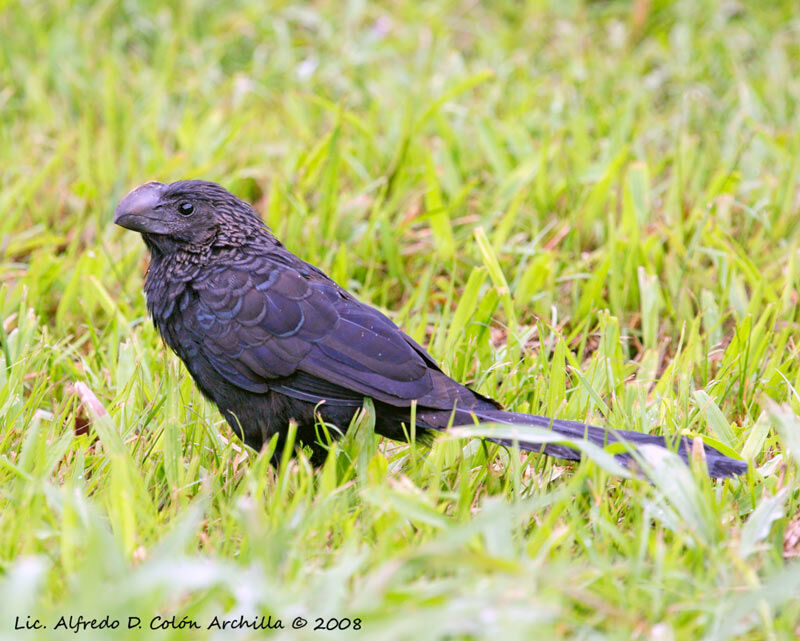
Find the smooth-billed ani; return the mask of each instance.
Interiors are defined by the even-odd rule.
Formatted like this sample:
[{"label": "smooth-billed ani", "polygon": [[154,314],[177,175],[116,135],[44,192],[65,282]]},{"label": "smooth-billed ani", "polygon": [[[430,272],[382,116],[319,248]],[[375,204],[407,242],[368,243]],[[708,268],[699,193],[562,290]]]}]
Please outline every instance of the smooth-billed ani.
[{"label": "smooth-billed ani", "polygon": [[[345,430],[367,396],[375,403],[375,432],[393,439],[405,440],[411,416],[411,402],[416,401],[416,430],[424,435],[443,430],[449,425],[474,425],[474,420],[551,429],[562,435],[602,445],[621,440],[636,444],[668,445],[663,438],[631,431],[609,431],[582,423],[504,411],[498,403],[449,378],[426,351],[379,311],[357,300],[317,268],[295,257],[275,238],[252,207],[215,183],[193,180],[171,183],[149,182],[133,190],[117,206],[114,222],[140,233],[152,256],[144,286],[149,314],[167,344],[179,355],[203,394],[215,403],[236,433],[257,450],[276,433],[283,437],[292,418],[298,425],[297,440],[313,448],[312,460],[319,463],[326,451],[317,441],[317,417]],[[748,466],[705,445],[707,468],[714,477],[743,473]],[[520,442],[520,447],[571,460],[580,460],[580,452],[566,445]],[[685,460],[691,444],[683,437],[673,446]],[[617,457],[630,461],[629,453]]]}]

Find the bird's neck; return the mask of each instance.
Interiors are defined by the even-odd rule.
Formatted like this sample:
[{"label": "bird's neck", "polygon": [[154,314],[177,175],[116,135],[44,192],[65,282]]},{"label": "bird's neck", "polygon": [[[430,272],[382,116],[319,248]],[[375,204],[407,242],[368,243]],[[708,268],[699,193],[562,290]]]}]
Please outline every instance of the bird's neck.
[{"label": "bird's neck", "polygon": [[187,290],[190,284],[212,261],[212,252],[209,246],[206,251],[180,251],[167,254],[157,251],[151,251],[151,260],[146,275],[144,287],[148,311],[155,325],[160,330],[162,325],[176,310],[181,297]]}]

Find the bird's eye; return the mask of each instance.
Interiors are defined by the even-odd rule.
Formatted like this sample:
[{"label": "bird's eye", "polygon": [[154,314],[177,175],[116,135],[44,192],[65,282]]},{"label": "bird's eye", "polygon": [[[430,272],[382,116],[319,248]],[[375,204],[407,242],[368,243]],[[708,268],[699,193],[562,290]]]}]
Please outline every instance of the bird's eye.
[{"label": "bird's eye", "polygon": [[194,210],[194,206],[192,203],[183,201],[178,205],[178,209],[179,213],[185,216],[191,215]]}]

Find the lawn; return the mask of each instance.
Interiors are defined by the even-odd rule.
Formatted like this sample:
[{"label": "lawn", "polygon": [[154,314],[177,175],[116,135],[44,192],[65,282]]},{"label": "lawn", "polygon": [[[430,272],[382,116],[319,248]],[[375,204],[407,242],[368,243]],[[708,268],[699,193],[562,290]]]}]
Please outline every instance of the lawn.
[{"label": "lawn", "polygon": [[[236,639],[261,637],[308,639],[794,639],[800,635],[800,359],[800,21],[794,2],[622,1],[270,2],[0,1],[0,639]],[[148,257],[139,237],[112,225],[113,206],[129,189],[146,180],[214,179],[253,204],[287,247],[387,314],[438,359],[447,373],[513,409],[652,433],[698,436],[751,462],[748,475],[724,482],[707,480],[700,458],[687,467],[672,455],[649,459],[650,480],[622,477],[600,456],[574,464],[447,435],[428,448],[385,441],[373,434],[369,408],[317,470],[302,453],[272,468],[269,451],[244,449],[146,318],[142,285]],[[234,630],[242,621],[275,628]]]}]

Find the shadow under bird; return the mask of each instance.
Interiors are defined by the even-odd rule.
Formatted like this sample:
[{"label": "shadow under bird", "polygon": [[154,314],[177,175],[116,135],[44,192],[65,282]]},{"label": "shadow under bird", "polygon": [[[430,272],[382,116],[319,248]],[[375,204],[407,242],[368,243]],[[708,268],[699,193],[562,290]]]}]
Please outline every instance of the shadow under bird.
[{"label": "shadow under bird", "polygon": [[[446,376],[428,352],[380,312],[356,299],[320,270],[293,255],[273,235],[250,205],[213,182],[190,180],[171,183],[148,182],[131,191],[116,207],[114,223],[140,233],[152,257],[144,285],[148,310],[163,339],[179,356],[203,394],[215,403],[232,428],[249,445],[258,449],[277,433],[279,453],[291,419],[297,423],[297,440],[312,448],[312,462],[323,462],[326,448],[316,441],[318,417],[345,430],[367,396],[375,403],[375,432],[393,439],[406,441],[412,403],[416,402],[416,431],[423,436],[446,430],[449,425],[474,425],[476,420],[515,426],[545,428],[571,439],[585,439],[599,447],[622,440],[633,448],[641,444],[671,447],[686,461],[692,444],[684,437],[671,444],[662,437],[631,431],[605,429],[571,421],[505,411],[497,403]],[[708,474],[719,478],[744,473],[748,466],[704,444]],[[577,461],[582,453],[567,445],[526,441],[519,442],[519,448]],[[630,451],[615,455],[624,462],[631,463]],[[489,438],[508,446],[509,440]]]}]

